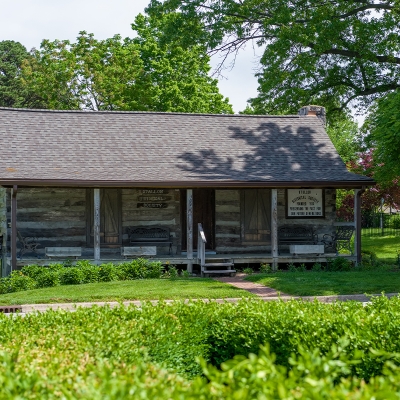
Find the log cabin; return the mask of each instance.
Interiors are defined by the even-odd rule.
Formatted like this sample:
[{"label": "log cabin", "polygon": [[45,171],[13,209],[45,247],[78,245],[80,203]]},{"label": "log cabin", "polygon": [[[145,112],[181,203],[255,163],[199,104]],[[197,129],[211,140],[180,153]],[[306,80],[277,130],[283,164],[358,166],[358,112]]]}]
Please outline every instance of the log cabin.
[{"label": "log cabin", "polygon": [[[0,108],[0,135],[2,154],[0,161],[0,227],[3,238],[3,275],[31,262],[46,264],[53,260],[54,252],[80,248],[77,258],[90,259],[97,263],[108,261],[123,261],[126,256],[147,256],[169,263],[186,265],[190,272],[208,261],[229,265],[266,262],[276,267],[279,263],[324,261],[336,253],[322,245],[321,238],[334,232],[336,189],[355,189],[354,250],[349,258],[360,261],[361,230],[360,226],[360,194],[366,186],[374,184],[372,179],[349,172],[325,131],[325,109],[318,106],[305,106],[295,115],[242,115],[104,111],[96,112],[21,109]],[[21,251],[24,239],[36,242],[35,252]],[[289,236],[280,242],[279,230],[282,226],[289,229]],[[304,230],[297,234],[296,227]]]}]

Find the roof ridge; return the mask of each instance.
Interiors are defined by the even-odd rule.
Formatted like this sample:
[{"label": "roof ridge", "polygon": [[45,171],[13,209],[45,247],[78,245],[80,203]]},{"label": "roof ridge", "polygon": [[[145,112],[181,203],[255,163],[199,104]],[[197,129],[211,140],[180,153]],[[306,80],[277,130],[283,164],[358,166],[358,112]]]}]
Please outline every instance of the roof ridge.
[{"label": "roof ridge", "polygon": [[111,110],[99,110],[95,111],[81,110],[66,110],[44,109],[17,108],[5,107],[0,107],[0,111],[30,112],[62,113],[90,114],[132,114],[155,115],[174,115],[197,116],[229,117],[260,118],[298,118],[301,116],[292,114],[286,115],[280,115],[258,114],[223,114],[201,113],[168,112],[154,111],[133,111]]}]

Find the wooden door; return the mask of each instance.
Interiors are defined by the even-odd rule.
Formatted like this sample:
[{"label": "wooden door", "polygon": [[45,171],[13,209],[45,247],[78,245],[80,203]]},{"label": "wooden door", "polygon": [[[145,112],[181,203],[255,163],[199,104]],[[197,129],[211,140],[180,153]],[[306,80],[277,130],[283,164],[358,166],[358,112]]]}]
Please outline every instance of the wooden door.
[{"label": "wooden door", "polygon": [[[201,188],[203,189],[193,189],[193,249],[197,249],[198,231],[198,223],[201,223],[207,240],[206,249],[211,250],[215,249],[215,189]],[[187,250],[186,219],[186,190],[181,190],[181,214],[182,236],[182,250]]]},{"label": "wooden door", "polygon": [[[122,231],[121,208],[121,196],[120,189],[100,189],[100,242],[103,247],[119,247],[122,243]],[[89,245],[93,246],[94,239],[93,232],[93,223],[94,219],[93,206],[93,190],[89,188],[87,199],[88,206],[87,225],[87,241]]]},{"label": "wooden door", "polygon": [[270,228],[271,230],[271,195],[269,189],[247,189],[242,191],[241,203],[242,205],[242,239],[244,242],[263,243],[270,243],[271,239]]}]

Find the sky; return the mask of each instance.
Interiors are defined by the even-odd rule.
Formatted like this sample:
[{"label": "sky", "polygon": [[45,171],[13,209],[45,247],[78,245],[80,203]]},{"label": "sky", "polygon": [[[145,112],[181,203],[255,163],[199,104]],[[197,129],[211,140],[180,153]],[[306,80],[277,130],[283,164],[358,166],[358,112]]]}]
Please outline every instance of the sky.
[{"label": "sky", "polygon": [[[20,0],[16,1],[0,0],[0,41],[7,40],[12,40],[20,42],[29,50],[34,47],[39,49],[42,39],[56,40],[54,39],[75,41],[80,31],[84,30],[89,33],[93,33],[96,39],[105,39],[119,33],[122,37],[132,37],[131,24],[137,14],[142,13],[150,0]],[[257,96],[257,81],[254,74],[258,59],[252,47],[248,46],[236,59],[235,65],[232,69],[223,71],[223,77],[219,77],[219,86],[221,94],[229,98],[236,114],[245,108],[247,99]],[[211,63],[214,68],[218,63],[218,58],[214,57]]]}]

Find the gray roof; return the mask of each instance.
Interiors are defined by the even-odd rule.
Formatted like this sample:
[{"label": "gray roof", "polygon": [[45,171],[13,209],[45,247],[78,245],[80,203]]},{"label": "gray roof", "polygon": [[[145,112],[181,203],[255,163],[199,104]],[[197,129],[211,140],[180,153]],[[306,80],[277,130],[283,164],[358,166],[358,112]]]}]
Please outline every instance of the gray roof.
[{"label": "gray roof", "polygon": [[373,183],[372,179],[348,172],[317,117],[281,116],[217,115],[147,112],[92,112],[10,109],[0,108],[0,185],[34,185],[127,186],[166,186],[185,187],[208,186],[228,187],[233,186],[330,186],[357,187]]}]

